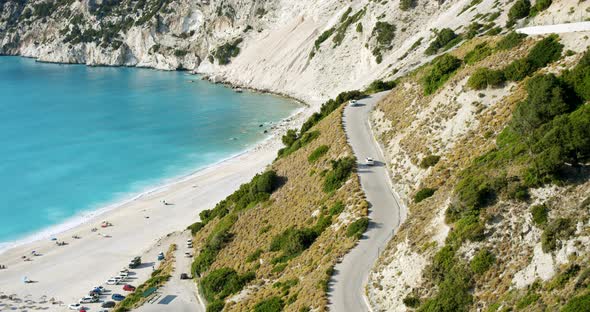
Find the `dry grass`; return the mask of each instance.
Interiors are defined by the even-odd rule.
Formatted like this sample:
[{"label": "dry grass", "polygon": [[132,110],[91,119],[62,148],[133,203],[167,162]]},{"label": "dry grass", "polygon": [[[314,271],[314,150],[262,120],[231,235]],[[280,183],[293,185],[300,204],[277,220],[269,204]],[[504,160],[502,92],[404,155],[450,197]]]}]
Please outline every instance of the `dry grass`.
[{"label": "dry grass", "polygon": [[[239,295],[228,300],[224,311],[250,311],[253,305],[265,298],[275,295],[282,296],[284,301],[291,300],[290,304],[286,306],[285,311],[298,311],[306,306],[321,310],[326,310],[327,298],[321,283],[328,277],[326,271],[355,244],[355,240],[345,236],[346,226],[341,226],[367,214],[367,205],[356,174],[352,175],[342,188],[331,194],[327,194],[322,191],[323,179],[320,172],[331,168],[330,160],[352,155],[351,150],[347,143],[341,124],[342,109],[339,109],[323,120],[311,130],[321,131],[318,138],[299,150],[276,161],[271,166],[278,175],[287,179],[285,184],[271,195],[271,199],[252,208],[241,212],[237,221],[230,230],[234,237],[220,252],[209,270],[230,267],[241,273],[252,271],[256,271],[256,279]],[[339,217],[333,217],[333,225],[323,232],[311,246],[299,256],[289,261],[283,271],[272,271],[276,267],[270,261],[281,253],[268,251],[272,238],[290,227],[311,227],[316,221],[315,212],[329,207],[337,201],[341,201],[347,206]],[[321,145],[329,145],[329,152],[311,165],[307,159],[310,153]],[[215,225],[216,221],[212,221],[195,236],[197,251]],[[294,278],[299,282],[283,295],[280,289],[272,286],[275,282],[289,280]],[[258,261],[246,262],[246,258],[259,249],[263,251]]]}]

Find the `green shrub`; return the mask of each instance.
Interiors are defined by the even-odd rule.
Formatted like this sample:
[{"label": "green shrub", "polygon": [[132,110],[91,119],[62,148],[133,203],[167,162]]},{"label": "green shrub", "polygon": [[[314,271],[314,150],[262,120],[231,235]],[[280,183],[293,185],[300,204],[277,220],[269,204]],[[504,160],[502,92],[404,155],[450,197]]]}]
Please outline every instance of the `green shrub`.
[{"label": "green shrub", "polygon": [[451,76],[461,65],[461,60],[449,54],[446,54],[441,56],[435,60],[433,65],[429,72],[423,77],[422,82],[423,87],[425,95],[429,95],[433,93],[448,80]]},{"label": "green shrub", "polygon": [[539,12],[543,11],[549,7],[552,3],[552,0],[536,0],[535,5],[536,6],[534,6],[537,12]]},{"label": "green shrub", "polygon": [[246,258],[246,262],[251,262],[255,261],[259,259],[263,251],[262,249],[258,249],[252,253]]},{"label": "green shrub", "polygon": [[351,223],[349,225],[346,232],[347,237],[355,237],[356,239],[360,239],[365,231],[367,230],[369,222],[369,218],[367,217],[363,217],[359,219],[358,219]]},{"label": "green shrub", "polygon": [[470,266],[473,272],[477,274],[481,274],[485,272],[495,263],[496,259],[493,253],[486,249],[482,249],[477,253],[475,255],[471,261]]},{"label": "green shrub", "polygon": [[561,56],[563,49],[563,45],[559,43],[559,36],[553,34],[543,39],[533,46],[528,55],[527,60],[531,63],[532,67],[536,69],[544,67],[548,64],[558,60]]},{"label": "green shrub", "polygon": [[366,93],[370,94],[379,92],[393,89],[396,85],[396,81],[387,81],[385,82],[381,80],[375,80],[369,85],[365,91],[365,93]]},{"label": "green shrub", "polygon": [[546,254],[557,249],[558,245],[558,240],[566,240],[573,234],[575,230],[571,221],[571,220],[564,218],[559,218],[548,223],[541,237],[542,249]]},{"label": "green shrub", "polygon": [[571,70],[566,71],[563,75],[563,79],[571,86],[577,95],[584,101],[590,101],[590,48],[584,54],[577,65]]},{"label": "green shrub", "polygon": [[281,312],[283,309],[285,304],[281,298],[274,296],[257,303],[254,307],[254,312]]},{"label": "green shrub", "polygon": [[323,156],[328,152],[329,148],[330,147],[326,145],[322,145],[318,147],[308,156],[308,161],[309,163],[313,163]]},{"label": "green shrub", "polygon": [[522,80],[534,71],[532,64],[526,59],[518,59],[513,61],[507,66],[503,70],[506,80],[511,81],[518,81]]},{"label": "green shrub", "polygon": [[[290,144],[286,147],[279,150],[278,155],[279,157],[283,157],[289,155],[310,143],[318,137],[319,137],[319,131],[314,131],[310,132],[304,133],[300,136],[296,136],[294,142],[289,142],[292,137],[282,138]],[[290,132],[295,130],[289,130]]]},{"label": "green shrub", "polygon": [[431,167],[437,164],[439,161],[441,157],[437,155],[428,155],[422,159],[419,166],[424,169]]},{"label": "green shrub", "polygon": [[203,295],[207,301],[211,302],[217,300],[221,300],[232,294],[234,294],[242,290],[245,285],[255,277],[253,274],[249,274],[239,275],[234,269],[228,268],[223,268],[212,271],[201,280]]},{"label": "green shrub", "polygon": [[509,10],[508,15],[509,24],[513,24],[515,21],[526,17],[529,16],[530,11],[531,7],[531,4],[529,0],[517,0],[514,4]]},{"label": "green shrub", "polygon": [[224,44],[218,47],[213,53],[213,55],[220,65],[225,65],[230,63],[231,58],[236,57],[240,52],[240,48],[237,46],[243,41],[242,37],[235,40]]},{"label": "green shrub", "polygon": [[432,298],[427,300],[417,311],[424,312],[439,312],[450,311],[465,312],[469,311],[469,306],[472,304],[473,300],[470,290],[472,286],[472,278],[469,272],[462,265],[453,263],[453,264],[446,273],[443,280],[438,284],[438,293]]},{"label": "green shrub", "polygon": [[499,50],[509,50],[519,45],[527,35],[519,33],[513,31],[503,36],[503,37],[496,45],[496,49]]},{"label": "green shrub", "polygon": [[222,300],[218,300],[207,303],[206,312],[221,312],[223,309],[225,305],[224,301]]},{"label": "green shrub", "polygon": [[533,222],[538,226],[542,226],[546,224],[548,219],[548,209],[546,205],[542,204],[543,205],[538,205],[532,206],[530,210],[531,210],[532,218]]},{"label": "green shrub", "polygon": [[334,191],[340,188],[349,177],[356,165],[355,159],[351,157],[344,157],[332,162],[332,169],[325,176],[323,188],[324,192],[329,193]]},{"label": "green shrub", "polygon": [[576,264],[571,264],[567,269],[556,276],[547,284],[547,289],[550,290],[561,289],[566,285],[568,281],[575,277],[580,271],[580,266]]},{"label": "green shrub", "polygon": [[420,304],[420,298],[417,297],[412,295],[407,295],[403,300],[403,302],[406,307],[415,308],[419,306]]},{"label": "green shrub", "polygon": [[345,206],[342,201],[337,201],[329,210],[329,215],[332,216],[339,215],[345,208]]},{"label": "green shrub", "polygon": [[201,222],[196,222],[189,226],[188,226],[187,230],[188,228],[191,232],[192,236],[194,236],[200,229],[204,227],[204,224]]},{"label": "green shrub", "polygon": [[463,242],[468,240],[471,241],[482,241],[485,237],[485,226],[482,220],[480,220],[478,213],[474,212],[465,215],[456,221],[454,229],[447,237],[447,243],[459,246]]},{"label": "green shrub", "polygon": [[486,88],[489,86],[496,87],[500,87],[504,83],[505,79],[503,71],[497,70],[493,70],[486,68],[478,68],[470,77],[467,82],[467,86],[472,89],[477,90],[481,90]]},{"label": "green shrub", "polygon": [[325,31],[315,40],[314,45],[315,49],[318,50],[319,50],[321,44],[326,40],[333,34],[336,29],[333,27]]},{"label": "green shrub", "polygon": [[395,25],[386,22],[378,21],[375,25],[372,32],[372,36],[376,36],[376,40],[379,46],[384,47],[389,47],[395,36],[395,32],[396,28]]},{"label": "green shrub", "polygon": [[456,44],[461,40],[460,36],[458,35],[452,30],[448,28],[443,28],[438,32],[436,37],[433,41],[425,51],[425,55],[433,55],[437,53],[441,49],[445,50],[450,48]]},{"label": "green shrub", "polygon": [[284,262],[298,255],[311,246],[318,236],[321,234],[311,229],[303,229],[289,228],[280,234],[274,237],[273,238],[270,245],[270,251],[282,251],[282,258],[277,262]]},{"label": "green shrub", "polygon": [[519,310],[523,309],[538,301],[539,300],[541,296],[533,291],[529,291],[529,292],[519,300],[517,301],[516,305],[516,309]]},{"label": "green shrub", "polygon": [[465,36],[467,39],[471,39],[475,37],[476,35],[480,33],[483,27],[483,25],[476,22],[472,22],[467,28],[465,32]]},{"label": "green shrub", "polygon": [[468,64],[472,64],[477,62],[483,59],[492,54],[492,50],[487,43],[484,42],[475,46],[473,50],[470,51],[465,55],[464,62]]},{"label": "green shrub", "polygon": [[422,188],[424,189],[420,189],[414,196],[414,203],[418,203],[422,201],[427,198],[431,197],[436,191],[438,189],[432,188]]},{"label": "green shrub", "polygon": [[399,6],[401,10],[406,11],[411,9],[415,7],[416,3],[416,0],[400,0],[400,2]]},{"label": "green shrub", "polygon": [[586,294],[578,296],[572,298],[562,307],[561,312],[589,312],[590,310],[590,293],[586,293]]}]

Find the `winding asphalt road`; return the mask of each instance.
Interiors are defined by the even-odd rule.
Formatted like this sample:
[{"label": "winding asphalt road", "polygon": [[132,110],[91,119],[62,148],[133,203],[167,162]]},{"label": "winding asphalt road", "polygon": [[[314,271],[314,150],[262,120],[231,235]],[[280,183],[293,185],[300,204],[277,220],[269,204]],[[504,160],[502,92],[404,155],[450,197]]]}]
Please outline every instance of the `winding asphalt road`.
[{"label": "winding asphalt road", "polygon": [[[336,312],[355,312],[370,311],[365,295],[365,285],[368,279],[368,274],[384,247],[400,224],[405,213],[398,198],[393,192],[382,152],[374,137],[368,121],[370,113],[375,105],[388,92],[386,91],[358,101],[358,105],[345,107],[343,123],[348,140],[359,162],[357,170],[363,190],[369,203],[369,215],[370,221],[368,229],[359,242],[343,259],[341,263],[337,264],[330,285],[329,292],[330,310]],[[372,157],[375,161],[374,167],[365,165],[365,157]]]}]

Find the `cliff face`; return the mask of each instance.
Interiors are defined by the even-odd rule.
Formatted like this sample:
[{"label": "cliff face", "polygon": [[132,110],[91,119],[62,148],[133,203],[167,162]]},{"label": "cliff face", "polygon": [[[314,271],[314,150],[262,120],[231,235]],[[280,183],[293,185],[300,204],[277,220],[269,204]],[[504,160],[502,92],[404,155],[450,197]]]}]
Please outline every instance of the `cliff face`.
[{"label": "cliff face", "polygon": [[21,55],[49,62],[80,63],[92,65],[137,66],[167,70],[184,69],[198,71],[232,83],[287,94],[315,105],[346,90],[362,88],[375,79],[391,78],[395,74],[399,75],[428,60],[422,52],[434,35],[431,30],[447,27],[458,29],[469,24],[475,12],[464,12],[460,18],[453,18],[469,1],[463,0],[414,2],[415,7],[405,11],[401,11],[399,2],[378,2],[362,0],[346,1],[333,0],[319,1],[310,0],[296,1],[278,0],[264,1],[242,0],[136,0],[2,0],[0,4],[0,54]]}]

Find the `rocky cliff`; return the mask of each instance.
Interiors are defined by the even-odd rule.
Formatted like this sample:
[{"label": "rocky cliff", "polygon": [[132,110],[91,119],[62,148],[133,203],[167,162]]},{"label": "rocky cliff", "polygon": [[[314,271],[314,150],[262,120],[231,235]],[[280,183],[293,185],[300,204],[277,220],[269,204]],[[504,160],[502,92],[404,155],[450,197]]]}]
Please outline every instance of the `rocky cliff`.
[{"label": "rocky cliff", "polygon": [[[467,27],[481,10],[491,9],[495,4],[490,1],[475,10],[468,10],[457,16],[471,2],[466,0],[432,1],[377,1],[357,0],[351,1],[329,0],[324,1],[306,0],[301,1],[205,0],[2,0],[0,6],[0,53],[33,57],[41,61],[95,65],[132,66],[150,67],[167,70],[183,69],[192,70],[240,85],[282,93],[316,104],[347,90],[360,89],[376,79],[385,79],[404,73],[428,60],[422,52],[435,35],[436,30],[448,27],[456,30]],[[505,11],[501,17],[486,24],[487,30],[505,21]]]}]

